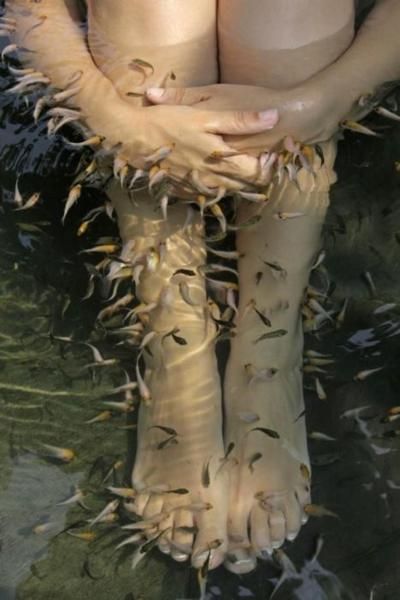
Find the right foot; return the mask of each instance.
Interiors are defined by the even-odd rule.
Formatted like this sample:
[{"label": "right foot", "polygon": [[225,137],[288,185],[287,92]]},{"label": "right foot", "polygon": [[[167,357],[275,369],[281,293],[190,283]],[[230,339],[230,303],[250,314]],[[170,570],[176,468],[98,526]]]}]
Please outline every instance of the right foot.
[{"label": "right foot", "polygon": [[219,379],[214,351],[214,345],[210,337],[201,344],[193,344],[194,338],[204,336],[204,323],[199,323],[191,328],[183,326],[179,334],[189,341],[188,346],[178,346],[172,339],[164,341],[164,363],[152,372],[149,381],[152,397],[148,406],[142,405],[140,409],[138,432],[138,447],[132,479],[134,488],[138,491],[133,507],[136,513],[145,521],[154,520],[155,527],[150,537],[164,531],[159,542],[159,548],[179,561],[186,561],[191,555],[193,567],[201,567],[207,559],[211,549],[210,568],[215,568],[224,560],[226,545],[226,502],[227,488],[226,473],[222,470],[216,474],[224,453],[221,430],[221,403]]},{"label": "right foot", "polygon": [[[210,555],[209,567],[214,569],[223,561],[226,549],[227,475],[223,468],[217,473],[223,455],[221,389],[215,352],[215,324],[205,309],[206,299],[205,280],[197,270],[206,260],[203,224],[198,216],[185,230],[186,208],[182,203],[168,207],[168,221],[163,220],[154,201],[146,196],[135,195],[137,203],[134,212],[127,196],[114,185],[113,203],[117,211],[125,248],[133,247],[130,241],[135,240],[131,257],[124,256],[125,260],[135,257],[144,265],[135,291],[143,304],[158,304],[142,318],[146,324],[146,333],[153,331],[159,334],[147,344],[151,354],[144,350],[146,369],[138,363],[152,398],[141,402],[138,426],[138,447],[132,479],[137,494],[133,505],[127,505],[146,522],[144,531],[150,538],[160,533],[159,548],[177,560],[184,561],[191,556],[193,566],[200,567]],[[150,250],[153,257],[151,261],[139,257],[150,256]],[[157,260],[155,252],[158,248],[161,252]],[[187,270],[177,275],[177,270]]]}]

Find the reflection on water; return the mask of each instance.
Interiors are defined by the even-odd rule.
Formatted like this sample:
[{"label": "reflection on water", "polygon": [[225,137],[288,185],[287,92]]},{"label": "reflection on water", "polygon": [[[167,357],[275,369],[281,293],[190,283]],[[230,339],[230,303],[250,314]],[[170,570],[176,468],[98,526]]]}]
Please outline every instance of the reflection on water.
[{"label": "reflection on water", "polygon": [[[114,549],[122,538],[118,522],[102,523],[90,530],[87,521],[100,512],[111,498],[105,487],[129,482],[135,438],[132,415],[115,415],[111,422],[86,423],[100,413],[108,391],[124,382],[124,368],[131,368],[131,355],[115,345],[103,330],[93,324],[102,299],[81,302],[87,280],[82,257],[77,254],[87,243],[76,236],[79,213],[64,230],[60,225],[61,202],[83,155],[65,150],[60,137],[47,140],[43,125],[33,126],[25,101],[2,96],[0,104],[1,124],[0,159],[1,190],[0,269],[0,600],[68,600],[84,598],[131,600],[199,598],[195,573],[153,551],[131,572],[131,548]],[[315,503],[325,506],[339,517],[311,519],[296,541],[285,546],[284,553],[260,564],[256,572],[240,578],[220,569],[210,574],[206,598],[302,599],[396,600],[399,588],[398,561],[400,554],[400,474],[398,424],[381,422],[388,408],[398,405],[400,335],[399,294],[400,232],[399,176],[393,165],[400,156],[400,131],[388,128],[383,141],[348,137],[342,145],[338,164],[339,176],[326,226],[327,261],[318,276],[329,284],[328,310],[340,308],[344,298],[348,300],[342,328],[338,329],[328,321],[317,335],[308,335],[306,344],[316,350],[334,355],[336,363],[319,376],[328,399],[317,398],[314,375],[307,376],[305,383]],[[45,201],[29,213],[14,213],[12,203],[17,175],[21,192],[28,195],[40,189]],[[90,350],[78,341],[98,342],[105,357],[117,356],[119,363],[95,373],[81,367],[92,359]],[[76,457],[67,463],[48,458],[44,444],[73,449]],[[9,84],[3,68],[0,84],[3,90]],[[92,208],[99,199],[89,192],[87,201]],[[72,337],[74,344],[53,337]]]}]

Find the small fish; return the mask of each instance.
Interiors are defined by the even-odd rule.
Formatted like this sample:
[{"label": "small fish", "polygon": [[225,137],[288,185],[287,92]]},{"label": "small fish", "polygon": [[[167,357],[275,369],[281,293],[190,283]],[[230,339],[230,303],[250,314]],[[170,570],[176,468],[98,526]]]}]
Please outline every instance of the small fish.
[{"label": "small fish", "polygon": [[381,419],[381,423],[390,423],[400,419],[400,414],[389,414],[387,415]]},{"label": "small fish", "polygon": [[286,278],[287,274],[287,271],[280,265],[276,262],[270,262],[263,260],[262,262],[266,265],[274,272],[279,274],[282,278]]},{"label": "small fish", "polygon": [[375,368],[373,369],[363,370],[357,373],[354,377],[354,381],[362,381],[368,378],[369,377],[373,374],[378,372],[384,369],[385,367],[383,366],[381,367]]},{"label": "small fish", "polygon": [[150,155],[144,158],[145,163],[152,165],[163,160],[169,156],[173,150],[175,146],[176,145],[172,144],[169,146],[162,147],[157,150],[157,151]]},{"label": "small fish", "polygon": [[321,432],[317,432],[316,431],[309,433],[308,436],[311,439],[319,441],[336,441],[336,438],[332,437]]},{"label": "small fish", "polygon": [[142,533],[135,533],[127,538],[121,542],[116,546],[115,550],[117,550],[125,546],[126,545],[133,544],[137,544],[143,542],[143,537],[144,537]]},{"label": "small fish", "polygon": [[161,538],[163,536],[173,528],[169,527],[164,529],[155,536],[152,538],[141,547],[140,550],[141,553],[147,553],[151,551],[157,544]]},{"label": "small fish", "polygon": [[273,331],[262,335],[253,342],[255,344],[259,343],[259,342],[264,340],[277,338],[285,336],[288,333],[287,330],[279,329],[274,331]]},{"label": "small fish", "polygon": [[161,450],[165,448],[170,445],[173,445],[178,444],[178,440],[177,440],[175,435],[172,435],[165,440],[161,442],[157,445],[157,450]]},{"label": "small fish", "polygon": [[400,115],[397,114],[381,106],[379,106],[375,108],[375,112],[384,117],[395,121],[400,122]]},{"label": "small fish", "polygon": [[154,429],[159,429],[168,434],[176,437],[178,434],[176,430],[170,427],[167,427],[158,425],[154,425],[154,426],[149,427],[149,430]]},{"label": "small fish", "polygon": [[94,532],[90,531],[76,532],[69,530],[65,532],[72,537],[75,537],[81,540],[89,543],[94,541],[98,535]]},{"label": "small fish", "polygon": [[15,44],[10,44],[6,46],[5,46],[2,51],[1,54],[1,61],[4,62],[6,57],[7,56],[12,53],[17,51],[18,50],[18,46]]},{"label": "small fish", "polygon": [[207,556],[202,566],[198,571],[198,582],[200,590],[200,600],[205,600],[206,594],[207,579],[208,575],[211,557],[211,549],[209,549]]},{"label": "small fish", "polygon": [[94,417],[84,422],[87,424],[90,424],[102,422],[106,422],[112,418],[112,414],[110,410],[105,410],[100,413]]},{"label": "small fish", "polygon": [[37,525],[33,527],[32,532],[36,535],[41,535],[47,533],[54,527],[55,527],[55,523],[47,522],[45,523],[40,523]]},{"label": "small fish", "polygon": [[326,257],[326,252],[323,250],[322,250],[317,257],[315,262],[314,263],[311,268],[311,270],[316,270],[324,261]]},{"label": "small fish", "polygon": [[186,510],[192,512],[198,512],[207,511],[213,509],[213,505],[211,503],[207,502],[194,502],[187,505],[183,504],[172,508],[171,512],[173,512],[177,510]]},{"label": "small fish", "polygon": [[306,481],[310,481],[311,479],[311,473],[309,468],[306,464],[302,463],[300,466],[300,472],[303,477]]},{"label": "small fish", "polygon": [[342,307],[340,311],[336,317],[336,329],[340,329],[344,322],[349,300],[346,298],[343,303]]},{"label": "small fish", "polygon": [[93,135],[95,136],[92,136],[87,139],[80,142],[72,142],[68,140],[66,140],[67,144],[73,147],[82,148],[82,147],[93,146],[97,146],[102,144],[106,137],[98,135]]},{"label": "small fish", "polygon": [[328,516],[332,517],[340,519],[339,518],[339,516],[335,513],[333,512],[321,505],[309,504],[308,504],[304,506],[304,511],[308,516],[317,517],[321,517]]},{"label": "small fish", "polygon": [[256,285],[260,285],[259,284],[263,276],[264,275],[262,271],[258,271],[256,274],[255,278],[256,280]]},{"label": "small fish", "polygon": [[57,503],[57,506],[63,506],[77,503],[78,504],[84,508],[87,509],[83,501],[85,495],[82,490],[78,487],[76,487],[75,492],[72,496],[61,502]]},{"label": "small fish", "polygon": [[304,408],[299,415],[298,415],[294,421],[295,424],[297,422],[306,415],[306,411]]},{"label": "small fish", "polygon": [[41,445],[47,450],[46,456],[59,460],[66,463],[70,462],[76,458],[76,454],[72,449],[59,447],[47,444],[42,443]]},{"label": "small fish", "polygon": [[276,212],[278,213],[274,213],[273,217],[277,220],[285,220],[297,218],[304,216],[305,216],[305,213],[299,212]]},{"label": "small fish", "polygon": [[315,377],[315,387],[317,395],[320,400],[327,400],[327,395],[318,377]]},{"label": "small fish", "polygon": [[41,197],[40,193],[35,193],[30,196],[30,197],[24,204],[23,206],[19,206],[19,207],[14,210],[16,211],[22,211],[27,210],[34,207],[39,201]]},{"label": "small fish", "polygon": [[356,133],[358,133],[370,136],[381,137],[381,136],[369,128],[353,120],[343,120],[340,125],[344,129],[346,129]]},{"label": "small fish", "polygon": [[217,250],[213,249],[208,246],[206,246],[207,251],[221,258],[224,258],[228,260],[236,260],[241,257],[243,256],[243,255],[236,251],[227,251]]},{"label": "small fish", "polygon": [[210,459],[204,463],[202,470],[201,480],[203,487],[208,488],[210,485],[210,468],[209,470],[210,464]]},{"label": "small fish", "polygon": [[382,305],[374,310],[373,314],[376,315],[382,314],[389,311],[393,310],[398,305],[395,303],[389,303]]},{"label": "small fish", "polygon": [[254,310],[261,320],[266,327],[271,327],[272,325],[271,321],[261,312],[254,306]]},{"label": "small fish", "polygon": [[149,403],[151,399],[151,393],[149,388],[145,382],[140,372],[139,363],[139,359],[141,354],[139,354],[135,369],[137,382],[138,383],[139,393],[142,399],[145,403]]},{"label": "small fish", "polygon": [[136,496],[136,492],[133,488],[108,486],[106,489],[112,494],[126,499],[129,498],[133,498]]},{"label": "small fish", "polygon": [[186,495],[190,493],[188,489],[186,488],[178,488],[171,490],[166,490],[162,493],[169,494]]},{"label": "small fish", "polygon": [[269,437],[273,438],[274,439],[279,439],[280,437],[280,435],[275,431],[271,429],[262,427],[254,427],[256,428],[252,428],[248,433],[250,433],[254,431],[258,431],[263,433]]},{"label": "small fish", "polygon": [[227,230],[227,223],[226,218],[221,208],[218,204],[215,204],[209,207],[209,208],[211,212],[217,219],[220,225],[221,229],[221,230],[224,234]]},{"label": "small fish", "polygon": [[81,254],[90,253],[95,253],[114,254],[120,251],[120,245],[116,243],[109,243],[107,244],[100,244],[84,250],[80,252]]},{"label": "small fish", "polygon": [[62,218],[62,223],[64,224],[67,215],[69,211],[72,207],[79,199],[81,195],[82,191],[82,186],[81,184],[77,184],[70,189],[66,202],[66,203]]},{"label": "small fish", "polygon": [[249,462],[249,468],[251,473],[254,473],[254,464],[259,460],[262,458],[262,454],[258,452],[254,454],[253,454],[250,459]]},{"label": "small fish", "polygon": [[390,415],[396,415],[400,414],[400,406],[395,406],[388,409],[387,412]]},{"label": "small fish", "polygon": [[264,203],[268,201],[270,199],[266,195],[261,193],[247,192],[240,191],[237,194],[239,197],[251,202],[255,202],[257,203],[259,202]]},{"label": "small fish", "polygon": [[370,291],[372,297],[375,297],[377,293],[376,287],[373,281],[371,273],[368,271],[366,271],[361,274],[363,278],[367,284]]},{"label": "small fish", "polygon": [[119,500],[111,500],[105,507],[95,518],[90,520],[89,522],[91,527],[100,521],[102,518],[111,513],[114,513],[118,507],[120,502]]}]

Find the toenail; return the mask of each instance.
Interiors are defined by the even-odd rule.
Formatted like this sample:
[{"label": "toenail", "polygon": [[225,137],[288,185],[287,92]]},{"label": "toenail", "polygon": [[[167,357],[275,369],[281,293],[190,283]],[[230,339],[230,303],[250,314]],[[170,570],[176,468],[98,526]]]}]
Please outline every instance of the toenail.
[{"label": "toenail", "polygon": [[165,544],[160,543],[159,545],[159,549],[162,553],[166,554],[170,554],[171,551],[169,545],[164,543]]},{"label": "toenail", "polygon": [[172,556],[175,560],[179,562],[183,562],[187,560],[189,558],[188,554],[184,553],[173,553]]},{"label": "toenail", "polygon": [[282,546],[283,542],[284,541],[276,541],[272,542],[272,547],[273,549],[277,549]]},{"label": "toenail", "polygon": [[287,535],[287,539],[288,541],[292,541],[297,537],[298,533],[299,532],[294,532],[296,533],[288,533]]},{"label": "toenail", "polygon": [[210,551],[204,551],[197,554],[192,555],[192,560],[196,562],[203,562],[208,558],[209,552]]},{"label": "toenail", "polygon": [[309,517],[306,515],[304,515],[301,520],[302,524],[304,524],[308,522]]}]

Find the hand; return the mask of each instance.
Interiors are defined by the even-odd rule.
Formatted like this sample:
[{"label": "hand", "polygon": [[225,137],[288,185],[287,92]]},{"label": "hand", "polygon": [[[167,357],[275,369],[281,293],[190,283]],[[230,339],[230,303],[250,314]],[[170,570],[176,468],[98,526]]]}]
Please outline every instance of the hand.
[{"label": "hand", "polygon": [[268,150],[279,150],[283,139],[289,135],[297,141],[308,144],[320,142],[331,138],[338,129],[339,123],[346,115],[350,107],[344,104],[341,99],[324,94],[324,90],[315,85],[305,85],[289,90],[276,90],[255,86],[223,84],[188,88],[173,88],[163,89],[163,96],[150,88],[146,91],[147,98],[155,104],[172,105],[188,105],[199,108],[205,111],[230,110],[253,111],[264,110],[269,107],[276,107],[279,111],[279,122],[273,129],[249,135],[226,135],[222,138],[230,147],[247,152],[256,156]]},{"label": "hand", "polygon": [[222,134],[241,136],[268,130],[274,126],[278,119],[277,111],[272,110],[263,115],[254,111],[214,111],[186,106],[151,106],[143,108],[131,109],[132,114],[138,117],[131,127],[125,126],[121,152],[128,162],[137,168],[150,168],[144,159],[163,147],[170,151],[158,164],[166,171],[169,177],[178,182],[184,179],[190,182],[190,173],[196,173],[194,185],[196,189],[196,179],[209,188],[216,187],[223,187],[227,190],[237,190],[252,186],[266,186],[272,177],[270,170],[262,170],[257,159],[227,145],[222,138]]}]

